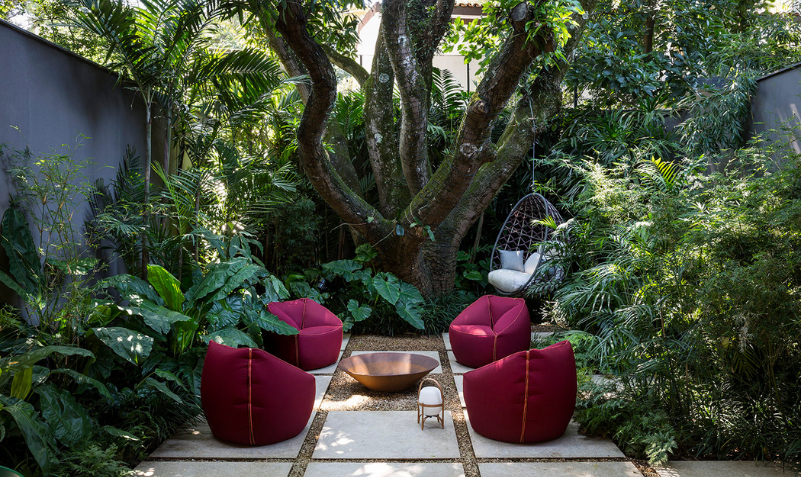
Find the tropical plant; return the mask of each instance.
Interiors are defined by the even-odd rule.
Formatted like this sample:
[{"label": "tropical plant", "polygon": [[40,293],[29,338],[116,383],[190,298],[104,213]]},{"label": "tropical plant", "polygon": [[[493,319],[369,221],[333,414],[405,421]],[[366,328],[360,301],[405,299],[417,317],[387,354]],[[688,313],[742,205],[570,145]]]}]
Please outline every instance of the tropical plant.
[{"label": "tropical plant", "polygon": [[352,260],[340,260],[323,264],[321,269],[307,269],[303,275],[290,274],[286,279],[287,286],[294,296],[301,298],[310,298],[329,307],[339,316],[343,316],[343,327],[345,331],[361,331],[378,330],[382,333],[391,335],[400,330],[408,329],[425,330],[423,315],[425,302],[421,294],[413,285],[406,283],[389,273],[377,271],[368,266],[378,255],[368,243],[357,248],[357,256]]}]

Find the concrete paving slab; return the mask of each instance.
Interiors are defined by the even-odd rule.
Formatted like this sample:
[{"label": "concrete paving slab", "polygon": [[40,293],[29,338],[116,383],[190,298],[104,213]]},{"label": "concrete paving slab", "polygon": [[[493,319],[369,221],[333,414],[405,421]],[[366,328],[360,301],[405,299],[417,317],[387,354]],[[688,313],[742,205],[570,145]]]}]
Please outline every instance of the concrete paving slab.
[{"label": "concrete paving slab", "polygon": [[566,477],[642,477],[642,475],[632,463],[628,462],[537,462],[535,463],[479,463],[479,469],[482,477],[551,477],[555,476]]},{"label": "concrete paving slab", "polygon": [[319,409],[323,399],[332,379],[332,376],[314,376],[315,378],[316,396],[315,394],[314,408],[315,410]]},{"label": "concrete paving slab", "polygon": [[454,375],[454,378],[460,402],[462,407],[466,407],[464,398],[463,375]]},{"label": "concrete paving slab", "polygon": [[[397,353],[410,353],[417,354],[429,357],[436,359],[439,364],[440,362],[439,355],[439,351],[352,351],[351,356],[374,353],[378,352]],[[441,363],[429,374],[441,374],[442,370]]]},{"label": "concrete paving slab", "polygon": [[777,477],[792,477],[797,474],[790,471],[784,472],[777,466],[771,463],[756,463],[752,461],[741,461],[737,462],[727,461],[670,461],[667,466],[656,469],[660,477]]},{"label": "concrete paving slab", "polygon": [[450,411],[445,411],[445,429],[440,428],[436,421],[428,420],[425,429],[421,430],[416,411],[332,411],[328,414],[313,454],[313,459],[398,459],[403,460],[456,458],[460,457],[453,421]]},{"label": "concrete paving slab", "polygon": [[449,351],[452,350],[451,344],[449,336],[449,332],[448,334],[447,332],[442,334],[443,340],[445,345],[445,349]]},{"label": "concrete paving slab", "polygon": [[341,350],[336,362],[328,366],[321,368],[307,371],[308,373],[316,375],[328,375],[332,374],[336,371],[337,363],[341,360],[343,352]]},{"label": "concrete paving slab", "polygon": [[279,443],[265,446],[245,446],[221,441],[214,438],[207,423],[203,421],[192,427],[175,435],[163,443],[152,453],[150,457],[160,458],[193,459],[235,458],[246,459],[284,458],[295,459],[298,455],[316,413],[312,413],[308,423],[298,436]]},{"label": "concrete paving slab", "polygon": [[351,334],[349,333],[344,333],[343,336],[343,338],[341,346],[341,350],[344,351],[349,341]]},{"label": "concrete paving slab", "polygon": [[474,431],[469,422],[469,415],[465,410],[465,417],[476,458],[597,458],[624,457],[624,455],[611,440],[607,439],[586,437],[578,434],[578,424],[572,422],[563,436],[552,441],[529,444],[516,444],[497,441],[483,437]]},{"label": "concrete paving slab", "polygon": [[464,477],[464,470],[461,463],[385,463],[381,462],[363,463],[348,463],[332,462],[326,463],[312,462],[307,467],[304,477],[424,477]]},{"label": "concrete paving slab", "polygon": [[181,461],[159,462],[150,462],[144,461],[134,469],[133,476],[138,477],[198,477],[221,476],[252,477],[275,476],[287,476],[292,468],[293,463],[259,462],[185,462]]},{"label": "concrete paving slab", "polygon": [[476,368],[471,368],[461,364],[457,362],[455,356],[452,351],[448,351],[447,353],[449,361],[453,374],[463,374],[467,372],[471,371]]}]

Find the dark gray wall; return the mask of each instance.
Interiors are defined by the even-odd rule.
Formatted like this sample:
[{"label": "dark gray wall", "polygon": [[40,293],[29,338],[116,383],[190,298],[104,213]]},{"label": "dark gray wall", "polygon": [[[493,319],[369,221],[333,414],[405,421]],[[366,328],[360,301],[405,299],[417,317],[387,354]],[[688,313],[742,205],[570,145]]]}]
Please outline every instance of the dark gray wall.
[{"label": "dark gray wall", "polygon": [[791,146],[796,153],[801,153],[801,129],[797,129],[801,124],[801,69],[794,66],[760,78],[757,82],[758,87],[752,99],[751,106],[750,130],[757,134],[767,131],[776,130],[769,137],[774,141],[789,141]]},{"label": "dark gray wall", "polygon": [[[90,158],[95,164],[87,174],[91,182],[100,177],[108,184],[114,177],[127,145],[132,145],[142,157],[145,150],[145,115],[142,100],[131,91],[116,85],[118,75],[4,21],[0,21],[0,143],[11,149],[29,148],[34,156],[57,149],[64,152],[62,145],[76,146],[76,136],[81,134],[89,137],[77,151],[76,159]],[[7,209],[13,188],[7,172],[7,160],[0,167],[0,216]],[[75,214],[75,220],[82,224],[89,210],[88,205],[84,204]],[[113,260],[107,273],[120,273],[124,268],[119,260]]]}]

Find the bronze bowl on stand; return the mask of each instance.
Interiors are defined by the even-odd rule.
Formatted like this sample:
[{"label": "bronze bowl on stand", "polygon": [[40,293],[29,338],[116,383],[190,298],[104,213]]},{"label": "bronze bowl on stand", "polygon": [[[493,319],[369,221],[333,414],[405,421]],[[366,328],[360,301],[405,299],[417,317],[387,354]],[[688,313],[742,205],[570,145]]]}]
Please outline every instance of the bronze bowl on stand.
[{"label": "bronze bowl on stand", "polygon": [[395,392],[407,389],[417,381],[428,374],[439,365],[437,360],[426,356],[409,353],[399,353],[377,352],[351,356],[340,361],[338,367],[369,389],[376,391],[389,392]]}]

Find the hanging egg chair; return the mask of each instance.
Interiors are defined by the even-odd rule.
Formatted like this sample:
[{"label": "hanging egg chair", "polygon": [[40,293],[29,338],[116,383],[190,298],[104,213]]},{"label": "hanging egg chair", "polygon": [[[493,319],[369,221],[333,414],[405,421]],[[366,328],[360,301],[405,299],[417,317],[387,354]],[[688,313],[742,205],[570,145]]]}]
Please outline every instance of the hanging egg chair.
[{"label": "hanging egg chair", "polygon": [[[550,202],[538,193],[531,193],[519,200],[505,220],[493,247],[488,278],[489,283],[496,289],[497,294],[504,296],[523,297],[530,291],[539,290],[544,291],[556,284],[564,277],[564,271],[561,267],[548,264],[561,247],[556,244],[546,245],[549,239],[553,240],[551,228],[542,222],[551,217],[557,226],[564,222],[562,216]],[[536,138],[532,145],[532,170],[534,165]],[[531,251],[536,244],[537,250]]]}]

